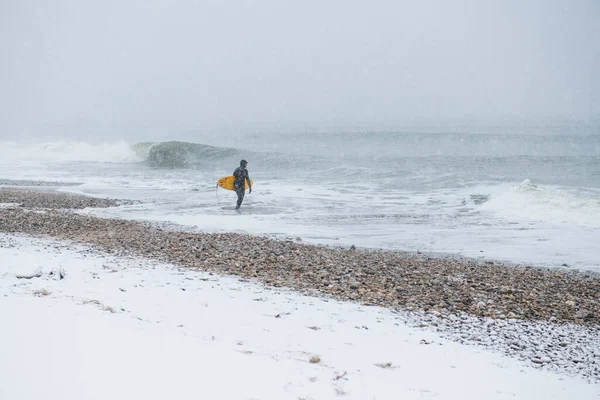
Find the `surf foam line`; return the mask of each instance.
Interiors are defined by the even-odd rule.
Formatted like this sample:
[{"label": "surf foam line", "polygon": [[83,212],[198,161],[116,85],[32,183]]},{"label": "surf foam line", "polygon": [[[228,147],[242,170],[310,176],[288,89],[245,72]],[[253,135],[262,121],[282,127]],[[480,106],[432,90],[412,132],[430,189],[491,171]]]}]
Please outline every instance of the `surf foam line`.
[{"label": "surf foam line", "polygon": [[539,186],[532,183],[528,178],[524,181],[501,192],[491,195],[489,201],[481,205],[482,210],[490,211],[504,218],[531,221],[544,222],[552,224],[570,224],[594,227],[600,227],[600,190],[591,190],[585,193],[581,190],[576,191],[554,186]]},{"label": "surf foam line", "polygon": [[124,140],[114,142],[94,144],[83,141],[59,141],[20,143],[21,142],[0,142],[0,158],[6,161],[14,162],[26,161],[49,162],[72,162],[76,161],[89,162],[130,163],[142,162],[145,158]]}]

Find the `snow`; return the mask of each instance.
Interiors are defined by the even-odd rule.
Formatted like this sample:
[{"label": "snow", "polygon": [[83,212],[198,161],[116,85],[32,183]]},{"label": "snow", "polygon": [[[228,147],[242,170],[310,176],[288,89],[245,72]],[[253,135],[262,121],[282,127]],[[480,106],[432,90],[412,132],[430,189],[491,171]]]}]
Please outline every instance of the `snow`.
[{"label": "snow", "polygon": [[272,289],[233,277],[223,277],[189,269],[183,269],[146,259],[118,258],[72,243],[1,233],[0,238],[0,316],[3,327],[0,331],[0,399],[176,399],[425,399],[588,399],[600,397],[600,388],[581,379],[533,368],[515,359],[477,347],[452,342],[429,330],[408,325],[396,314],[386,309],[311,297],[280,289]]}]

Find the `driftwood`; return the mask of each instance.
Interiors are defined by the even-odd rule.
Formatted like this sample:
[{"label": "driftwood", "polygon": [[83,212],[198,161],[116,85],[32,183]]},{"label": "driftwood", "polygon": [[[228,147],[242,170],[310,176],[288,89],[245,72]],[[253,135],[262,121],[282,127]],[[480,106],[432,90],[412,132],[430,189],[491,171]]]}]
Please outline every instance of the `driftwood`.
[{"label": "driftwood", "polygon": [[38,278],[42,276],[43,275],[41,271],[38,271],[33,274],[29,275],[16,275],[16,278],[19,279],[29,279]]}]

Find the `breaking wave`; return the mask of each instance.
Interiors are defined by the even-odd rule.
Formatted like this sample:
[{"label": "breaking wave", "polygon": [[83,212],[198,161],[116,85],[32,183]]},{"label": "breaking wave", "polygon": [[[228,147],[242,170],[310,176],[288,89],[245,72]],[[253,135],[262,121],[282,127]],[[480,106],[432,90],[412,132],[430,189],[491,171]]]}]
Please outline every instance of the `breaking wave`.
[{"label": "breaking wave", "polygon": [[600,191],[596,189],[580,189],[576,190],[553,186],[541,186],[533,184],[530,180],[526,179],[518,185],[490,196],[490,200],[481,205],[481,209],[493,212],[509,220],[519,220],[543,222],[554,224],[574,224],[600,228]]},{"label": "breaking wave", "polygon": [[140,143],[133,146],[138,154],[144,157],[149,166],[157,168],[174,169],[183,168],[208,170],[215,169],[224,169],[229,170],[236,167],[241,159],[248,159],[252,167],[268,171],[276,175],[282,171],[297,170],[326,170],[331,167],[331,161],[318,157],[302,155],[292,155],[271,151],[251,151],[227,147],[221,147],[189,142],[170,141],[150,144],[146,143]]},{"label": "breaking wave", "polygon": [[240,156],[237,149],[219,147],[187,142],[142,142],[131,145],[125,141],[118,141],[110,143],[93,144],[85,141],[50,141],[34,143],[8,142],[0,142],[0,159],[6,162],[91,162],[114,163],[135,163],[146,162],[152,166],[163,168],[192,168],[196,166],[209,165],[221,160],[229,161]]},{"label": "breaking wave", "polygon": [[[188,142],[171,141],[167,142],[156,143],[148,148],[147,162],[150,166],[160,168],[192,168],[204,166],[211,166],[220,161],[231,160],[239,157],[239,150],[231,148],[219,147]],[[146,148],[142,143],[133,146],[140,149]]]},{"label": "breaking wave", "polygon": [[29,161],[52,162],[72,162],[76,161],[85,162],[132,163],[143,161],[144,159],[140,154],[125,141],[119,141],[111,143],[94,144],[78,141],[51,141],[53,142],[31,143],[5,142],[0,143],[0,158],[6,161]]}]

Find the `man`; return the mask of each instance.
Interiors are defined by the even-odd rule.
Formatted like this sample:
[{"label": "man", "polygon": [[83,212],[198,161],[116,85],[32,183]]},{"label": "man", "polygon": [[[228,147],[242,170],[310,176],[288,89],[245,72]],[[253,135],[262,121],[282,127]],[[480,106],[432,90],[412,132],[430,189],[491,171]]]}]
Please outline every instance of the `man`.
[{"label": "man", "polygon": [[234,188],[238,196],[236,210],[240,209],[245,193],[245,182],[247,182],[249,189],[249,194],[252,192],[251,181],[249,177],[248,171],[246,168],[247,164],[248,164],[246,160],[241,160],[240,165],[233,173],[234,179]]}]

